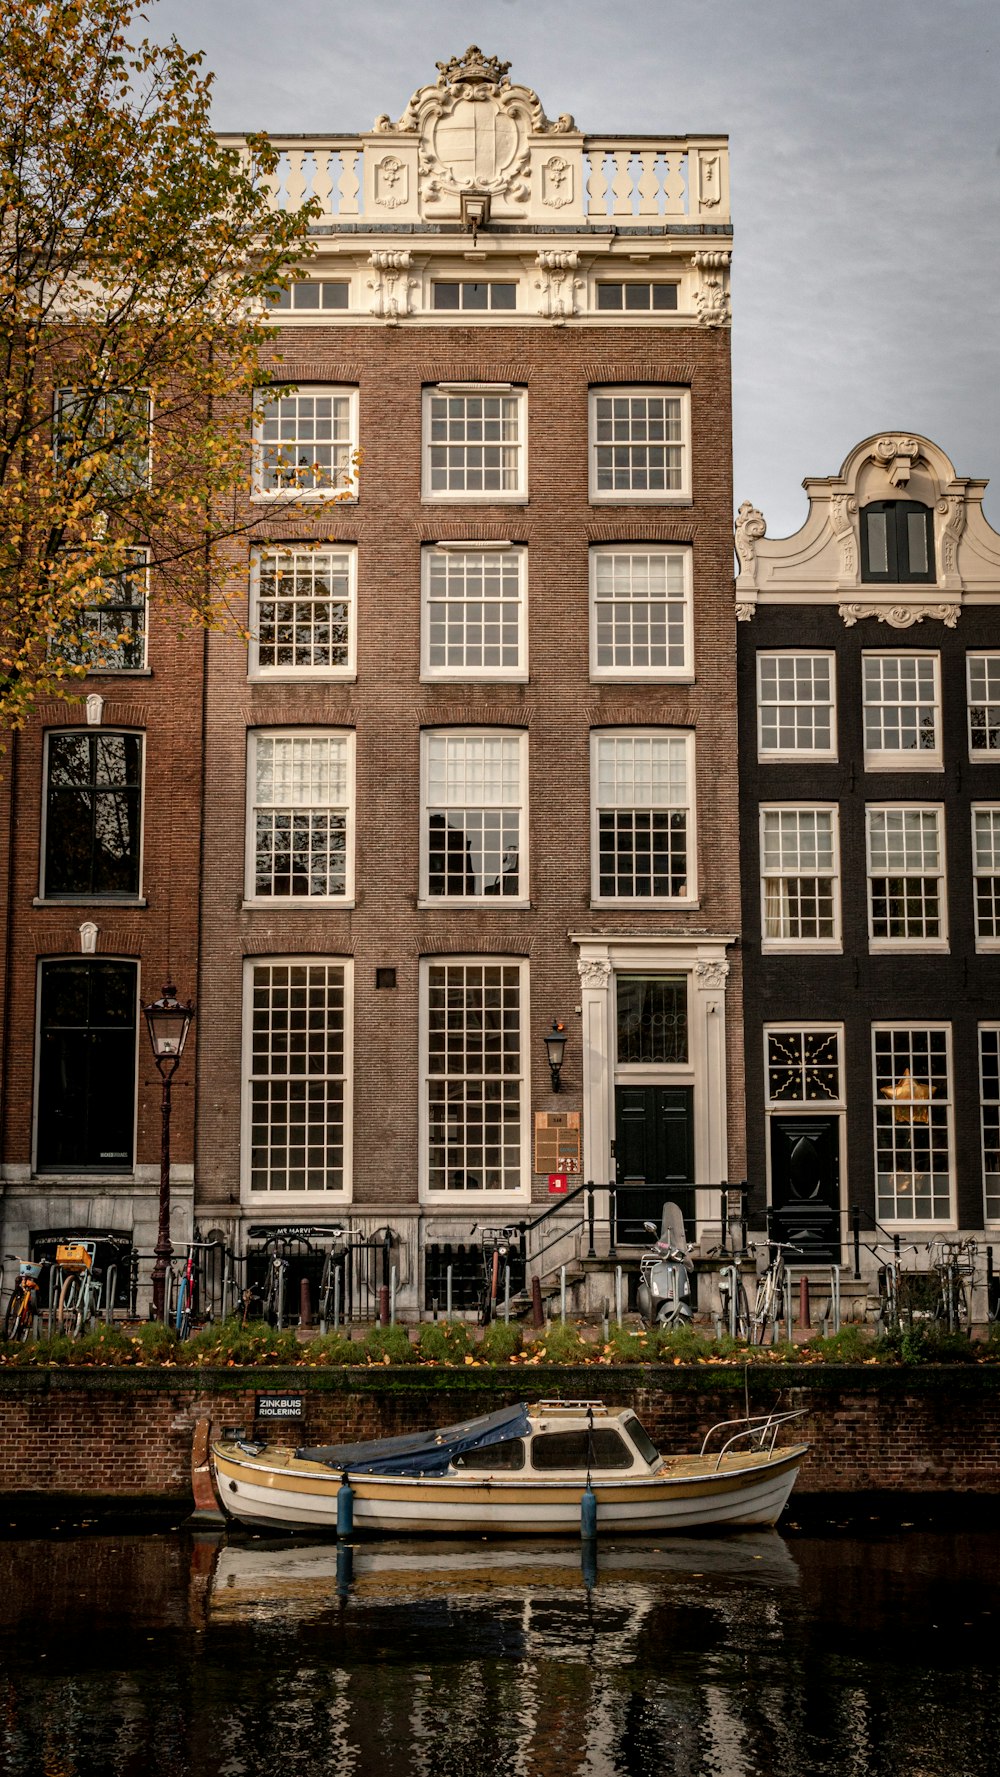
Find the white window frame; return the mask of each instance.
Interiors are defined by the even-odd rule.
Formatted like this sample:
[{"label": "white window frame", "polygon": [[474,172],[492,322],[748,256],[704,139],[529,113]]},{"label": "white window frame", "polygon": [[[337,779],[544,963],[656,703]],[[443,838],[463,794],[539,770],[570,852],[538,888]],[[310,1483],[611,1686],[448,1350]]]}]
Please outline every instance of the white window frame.
[{"label": "white window frame", "polygon": [[[680,307],[681,280],[679,276],[660,276],[649,273],[625,273],[606,269],[594,276],[591,306],[594,313],[602,318],[624,316],[629,320],[647,317],[661,322],[665,315],[677,315]],[[631,284],[641,286],[650,291],[650,301],[647,307],[628,308],[624,300],[621,308],[601,305],[599,294],[602,286],[624,287]],[[674,304],[661,308],[654,306],[652,299],[652,290],[656,287],[672,288],[676,293]]]},{"label": "white window frame", "polygon": [[[871,1031],[871,1065],[873,1124],[872,1128],[876,1218],[892,1230],[918,1227],[947,1229],[955,1227],[956,1166],[955,1161],[955,1101],[954,1090],[952,1028],[950,1023],[937,1020],[889,1020],[872,1022]],[[946,1043],[947,1099],[936,1098],[928,1102],[944,1105],[947,1112],[948,1146],[948,1187],[949,1207],[946,1216],[934,1214],[927,1217],[903,1217],[887,1213],[880,1204],[879,1191],[878,1136],[878,1108],[890,1106],[892,1101],[882,1097],[877,1075],[876,1037],[879,1032],[927,1033],[944,1032]],[[901,1104],[923,1102],[916,1100],[903,1100]],[[897,1208],[900,1193],[894,1192]]]},{"label": "white window frame", "polygon": [[[465,1216],[470,1205],[499,1206],[531,1201],[531,1061],[530,972],[528,958],[514,954],[471,954],[428,955],[420,958],[419,979],[419,1048],[420,1094],[418,1144],[420,1201],[450,1207]],[[429,1066],[429,979],[432,966],[450,966],[517,967],[519,974],[520,1045],[520,1070],[517,1076],[520,1092],[519,1142],[520,1146],[520,1186],[511,1190],[431,1190],[429,1183],[430,1144],[429,1139],[429,1091],[431,1076]]]},{"label": "white window frame", "polygon": [[[47,904],[64,906],[83,905],[132,907],[145,905],[144,882],[146,822],[146,782],[148,755],[147,730],[109,724],[106,728],[82,728],[76,723],[46,729],[44,740],[41,794],[39,862],[39,900]],[[83,734],[87,737],[117,735],[139,739],[141,763],[139,785],[138,883],[135,893],[92,893],[88,891],[57,893],[50,897],[46,886],[47,866],[47,820],[51,740],[75,733]]]},{"label": "white window frame", "polygon": [[[529,827],[528,730],[470,725],[466,726],[445,726],[423,729],[421,735],[420,782],[421,792],[418,908],[487,908],[498,911],[530,907],[529,880]],[[431,895],[429,891],[430,813],[438,811],[441,805],[430,803],[430,753],[432,740],[457,738],[494,739],[516,742],[518,753],[519,815],[518,824],[518,862],[519,894],[515,896],[491,895],[465,896]]]},{"label": "white window frame", "polygon": [[[787,801],[762,804],[759,811],[759,855],[761,942],[762,952],[811,951],[842,952],[841,897],[841,875],[838,803]],[[833,905],[833,935],[829,937],[774,937],[766,934],[768,886],[769,878],[765,871],[765,829],[768,815],[785,813],[830,816],[833,862],[829,875]],[[823,874],[817,869],[811,878],[818,881]],[[806,872],[799,872],[800,877],[805,877]]]},{"label": "white window frame", "polygon": [[[898,951],[915,951],[947,953],[949,949],[946,841],[944,805],[932,803],[893,803],[867,803],[865,811],[866,860],[869,948],[872,953]],[[939,886],[939,907],[940,935],[936,937],[875,937],[874,932],[872,846],[872,815],[898,812],[918,814],[932,813],[936,816],[939,861],[937,870],[924,872],[904,871],[887,873],[917,880],[935,877]]]},{"label": "white window frame", "polygon": [[[353,1195],[354,961],[348,955],[300,953],[250,956],[244,957],[242,1024],[240,1180],[242,1204],[251,1205],[264,1216],[318,1205],[350,1203]],[[306,967],[318,965],[343,969],[344,1003],[344,1050],[342,1075],[306,1076],[302,1078],[343,1079],[343,1188],[338,1190],[251,1191],[252,1152],[253,1020],[253,970],[257,967]]]},{"label": "white window frame", "polygon": [[[864,742],[864,769],[869,772],[943,770],[942,713],[940,653],[930,650],[877,649],[864,651],[862,655],[862,715]],[[918,708],[918,704],[868,703],[865,679],[866,664],[871,661],[905,661],[932,662],[935,744],[933,748],[883,749],[869,747],[867,736],[867,717],[869,709],[893,709]]]},{"label": "white window frame", "polygon": [[[304,547],[299,543],[255,545],[250,550],[250,635],[248,662],[248,678],[255,680],[353,680],[356,676],[357,574],[357,546],[353,544],[324,544]],[[327,666],[299,665],[262,665],[260,659],[259,629],[260,625],[260,570],[262,557],[285,556],[294,565],[299,559],[317,561],[320,557],[345,558],[347,566],[347,663]]]},{"label": "white window frame", "polygon": [[[287,304],[266,301],[268,324],[282,326],[304,322],[328,322],[335,317],[347,314],[353,306],[353,289],[354,279],[349,275],[335,275],[328,267],[315,276],[310,274],[293,280],[281,294],[289,299]],[[295,299],[297,291],[310,286],[318,286],[321,292],[325,285],[347,286],[347,301],[345,305],[324,306],[321,301],[316,307],[298,306]]]},{"label": "white window frame", "polygon": [[80,648],[67,650],[64,642],[56,635],[49,639],[48,652],[50,657],[60,655],[70,660],[75,654],[75,664],[86,665],[86,677],[128,678],[148,675],[149,618],[150,614],[150,551],[140,546],[129,551],[131,560],[125,564],[119,574],[106,576],[102,584],[109,593],[125,578],[141,590],[142,622],[142,649],[140,663],[130,666],[120,666],[107,663],[93,664],[88,657],[82,620],[86,615],[99,617],[106,610],[116,608],[116,600],[110,595],[104,605],[96,599],[83,607],[71,621],[71,626],[80,629]]},{"label": "white window frame", "polygon": [[[353,729],[321,727],[250,728],[247,733],[245,871],[244,906],[278,909],[354,908],[355,886],[356,735]],[[273,739],[341,741],[346,743],[347,799],[345,813],[345,890],[343,895],[257,895],[256,890],[256,764],[257,746],[260,741]],[[307,810],[312,807],[337,805],[289,804]]]},{"label": "white window frame", "polygon": [[[649,727],[597,728],[591,730],[591,906],[634,909],[670,907],[691,909],[698,906],[698,851],[695,736],[693,730],[656,726]],[[600,829],[599,818],[602,806],[598,799],[600,742],[621,739],[683,741],[685,746],[688,794],[686,836],[687,886],[684,896],[602,896],[600,892]]]},{"label": "white window frame", "polygon": [[[977,952],[986,953],[1000,951],[1000,803],[977,803],[971,807],[972,844],[973,909]],[[998,885],[994,895],[997,906],[997,930],[995,934],[983,933],[980,929],[978,883],[983,880],[994,880]],[[994,833],[995,869],[980,868],[977,832],[977,817],[981,815],[991,815]]]},{"label": "white window frame", "polygon": [[[690,683],[694,681],[693,646],[693,548],[689,545],[636,543],[594,544],[589,550],[590,624],[590,679],[595,682],[632,681],[641,680]],[[602,559],[650,557],[679,560],[682,565],[683,589],[681,599],[664,598],[661,602],[665,609],[679,605],[683,613],[684,655],[681,665],[601,665],[598,660],[599,636],[599,606],[617,602],[599,598],[598,587],[599,566]],[[635,599],[620,601],[624,605],[643,602]]]},{"label": "white window frame", "polygon": [[[986,1096],[983,1062],[984,1056],[984,1037],[993,1036],[1000,1050],[1000,1022],[988,1021],[979,1024],[977,1032],[977,1058],[979,1073],[979,1090],[982,1167],[984,1198],[984,1220],[987,1225],[994,1226],[1000,1223],[1000,1171],[993,1173],[987,1170],[987,1148],[986,1115],[987,1107],[996,1107],[996,1120],[1000,1126],[1000,1094],[995,1098]],[[988,1178],[996,1178],[998,1182],[995,1191],[990,1192],[987,1182]]]},{"label": "white window frame", "polygon": [[[422,397],[422,502],[437,504],[492,505],[497,504],[526,504],[528,497],[528,416],[527,389],[506,383],[441,383],[425,386]],[[432,402],[440,397],[494,397],[514,399],[517,404],[516,485],[508,489],[491,489],[433,488],[431,455],[433,447],[431,435]]]},{"label": "white window frame", "polygon": [[[998,680],[1000,682],[1000,651],[985,649],[967,651],[966,659],[967,720],[969,753],[971,762],[995,762],[1000,760],[1000,746],[973,748],[973,708],[987,709],[997,707],[1000,713],[1000,684],[998,684],[998,694],[996,707],[991,703],[988,696],[985,702],[979,700],[973,701],[972,688],[972,667],[974,662],[981,662],[985,664],[988,679],[991,662],[995,664]],[[996,724],[1000,730],[1000,718]]]},{"label": "white window frame", "polygon": [[[637,384],[595,386],[589,390],[588,449],[588,470],[589,499],[592,504],[633,505],[691,504],[691,401],[689,389],[680,386]],[[598,487],[597,455],[599,444],[597,437],[597,402],[602,399],[645,397],[646,396],[678,401],[680,417],[680,484],[677,488],[657,490],[624,488],[602,489]]]},{"label": "white window frame", "polygon": [[[527,682],[529,677],[527,608],[528,594],[528,549],[505,540],[497,542],[461,541],[445,540],[426,545],[421,551],[421,681]],[[473,556],[500,555],[515,562],[518,582],[517,609],[518,660],[515,666],[435,665],[430,660],[431,641],[430,608],[432,600],[431,573],[435,556]],[[457,607],[462,601],[457,597],[450,602]]]},{"label": "white window frame", "polygon": [[[757,693],[757,734],[758,758],[763,762],[837,761],[838,755],[837,710],[837,662],[834,650],[812,649],[766,649],[758,651],[756,669]],[[815,700],[807,702],[797,699],[784,703],[778,698],[765,702],[762,669],[764,661],[822,660],[828,665],[830,688],[829,706],[820,706]],[[765,746],[763,735],[763,716],[765,707],[771,710],[829,707],[830,744],[824,747],[788,746]]]},{"label": "white window frame", "polygon": [[[816,1114],[826,1110],[832,1113],[846,1110],[844,1040],[845,1028],[842,1022],[835,1020],[772,1021],[763,1026],[763,1051],[765,1108],[768,1112]],[[797,1098],[775,1098],[771,1092],[769,1044],[772,1037],[778,1038],[785,1036],[804,1037],[817,1034],[831,1035],[835,1038],[837,1047],[837,1079],[838,1091],[835,1097],[819,1099]]]},{"label": "white window frame", "polygon": [[285,487],[266,489],[261,485],[263,440],[261,434],[265,408],[273,401],[284,399],[264,385],[253,392],[254,411],[252,435],[252,470],[251,491],[253,502],[294,506],[302,504],[355,503],[358,497],[359,393],[357,386],[343,384],[303,383],[292,387],[288,398],[304,397],[346,399],[348,403],[348,473],[341,485],[316,488]]}]

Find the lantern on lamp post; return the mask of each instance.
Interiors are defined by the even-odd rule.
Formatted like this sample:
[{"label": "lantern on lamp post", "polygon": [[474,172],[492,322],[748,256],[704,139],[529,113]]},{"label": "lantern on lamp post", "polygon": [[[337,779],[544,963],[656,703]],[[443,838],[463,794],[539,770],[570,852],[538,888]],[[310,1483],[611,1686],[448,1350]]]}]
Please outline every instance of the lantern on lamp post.
[{"label": "lantern on lamp post", "polygon": [[170,1141],[171,1083],[181,1058],[196,1008],[189,1002],[184,1006],[177,1000],[175,985],[169,984],[163,987],[161,998],[143,1008],[155,1062],[162,1079],[161,1146],[158,1232],[152,1276],[153,1305],[155,1318],[163,1320],[166,1270],[173,1251],[170,1235]]},{"label": "lantern on lamp post", "polygon": [[550,1072],[552,1091],[557,1094],[561,1089],[561,1073],[567,1041],[566,1025],[557,1020],[553,1020],[551,1028],[543,1037]]}]

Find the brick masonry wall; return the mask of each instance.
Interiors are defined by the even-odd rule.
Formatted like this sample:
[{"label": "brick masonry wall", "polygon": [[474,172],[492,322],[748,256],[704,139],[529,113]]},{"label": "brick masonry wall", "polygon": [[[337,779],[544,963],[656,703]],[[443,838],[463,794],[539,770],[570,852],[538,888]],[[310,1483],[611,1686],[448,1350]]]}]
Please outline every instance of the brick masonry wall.
[{"label": "brick masonry wall", "polygon": [[[198,1173],[203,1226],[222,1220],[239,1199],[242,964],[245,955],[298,953],[355,957],[354,1208],[361,1211],[417,1205],[418,959],[428,953],[501,951],[530,958],[531,998],[527,1034],[532,1109],[581,1106],[580,989],[569,930],[737,933],[739,925],[734,613],[732,587],[729,343],[727,332],[693,328],[334,328],[286,329],[279,374],[293,381],[344,382],[359,387],[362,462],[358,503],[278,516],[258,527],[256,541],[339,540],[358,550],[357,683],[248,684],[246,648],[234,636],[211,636],[209,646]],[[418,909],[419,750],[421,726],[463,721],[528,727],[531,908]],[[247,729],[282,724],[353,727],[357,735],[356,909],[242,908]],[[596,723],[692,724],[696,730],[700,909],[690,912],[589,909],[589,731]],[[529,684],[420,683],[420,550],[422,541],[478,535],[523,541],[529,550]],[[588,664],[588,545],[598,540],[691,541],[694,553],[695,685],[591,685]],[[421,501],[421,390],[441,378],[525,383],[528,391],[529,502],[471,505]],[[588,387],[595,381],[646,383],[650,378],[691,387],[693,498],[691,505],[591,506],[587,481]],[[733,952],[728,995],[730,1177],[740,1178],[744,1165],[741,1002],[738,953]],[[562,1098],[553,1102],[539,1033],[554,1016],[567,1020],[570,1036]],[[233,608],[246,608],[249,544],[232,552]],[[376,966],[397,968],[397,990],[375,992]]]},{"label": "brick masonry wall", "polygon": [[[190,1498],[190,1449],[195,1423],[208,1418],[215,1428],[253,1425],[257,1392],[303,1394],[305,1423],[285,1434],[285,1442],[336,1442],[400,1433],[484,1413],[519,1399],[582,1398],[594,1392],[592,1371],[536,1370],[507,1381],[487,1372],[295,1371],[217,1372],[182,1378],[175,1371],[111,1372],[25,1371],[0,1375],[0,1499],[63,1495],[127,1502]],[[751,1410],[805,1406],[802,1434],[811,1447],[798,1479],[798,1495],[876,1491],[997,1493],[1000,1489],[1000,1372],[989,1369],[896,1371],[830,1367],[781,1369],[781,1379],[751,1374]],[[743,1412],[743,1372],[705,1368],[695,1377],[666,1370],[602,1372],[599,1386],[606,1403],[633,1406],[662,1450],[696,1449],[708,1427]]]}]

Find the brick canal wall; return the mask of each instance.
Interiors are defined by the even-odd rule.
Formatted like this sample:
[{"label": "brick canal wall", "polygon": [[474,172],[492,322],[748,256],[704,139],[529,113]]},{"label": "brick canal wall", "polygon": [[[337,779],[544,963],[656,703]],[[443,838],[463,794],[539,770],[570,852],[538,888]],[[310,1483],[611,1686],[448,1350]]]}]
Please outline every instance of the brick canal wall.
[{"label": "brick canal wall", "polygon": [[[446,1424],[523,1399],[594,1397],[634,1408],[659,1446],[668,1451],[695,1448],[709,1425],[744,1412],[743,1371],[703,1366],[695,1372],[664,1369],[581,1370],[536,1368],[516,1375],[479,1370],[293,1370],[222,1371],[42,1369],[0,1372],[0,1500],[64,1496],[125,1503],[190,1497],[190,1455],[194,1426],[206,1418],[214,1428],[254,1426],[258,1393],[287,1393],[303,1396],[303,1424],[270,1429],[277,1442],[338,1442]],[[1000,1367],[894,1369],[788,1366],[776,1374],[750,1371],[750,1409],[806,1406],[803,1435],[812,1445],[799,1479],[798,1495],[867,1491],[1000,1493]]]}]

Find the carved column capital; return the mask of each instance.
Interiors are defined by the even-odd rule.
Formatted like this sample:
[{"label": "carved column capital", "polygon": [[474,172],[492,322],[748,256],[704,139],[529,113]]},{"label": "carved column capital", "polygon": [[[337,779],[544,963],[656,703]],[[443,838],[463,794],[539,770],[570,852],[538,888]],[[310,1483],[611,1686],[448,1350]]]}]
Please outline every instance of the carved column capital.
[{"label": "carved column capital", "polygon": [[724,959],[697,960],[693,968],[697,987],[704,991],[721,991],[725,989],[731,965]]},{"label": "carved column capital", "polygon": [[612,972],[611,963],[607,958],[593,959],[580,958],[577,965],[582,987],[598,990],[605,990],[609,987]]}]

